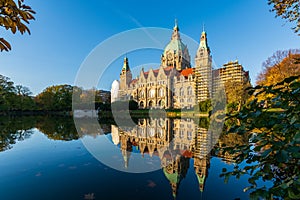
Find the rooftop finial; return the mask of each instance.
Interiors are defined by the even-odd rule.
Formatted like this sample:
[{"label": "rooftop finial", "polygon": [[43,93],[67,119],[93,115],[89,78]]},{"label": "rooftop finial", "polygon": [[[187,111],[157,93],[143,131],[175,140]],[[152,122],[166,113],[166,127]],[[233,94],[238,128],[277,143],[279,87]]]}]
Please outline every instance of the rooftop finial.
[{"label": "rooftop finial", "polygon": [[205,32],[205,24],[203,22],[203,32]]},{"label": "rooftop finial", "polygon": [[177,23],[177,19],[175,17],[175,25],[173,29],[172,39],[180,39],[179,30],[179,28]]}]

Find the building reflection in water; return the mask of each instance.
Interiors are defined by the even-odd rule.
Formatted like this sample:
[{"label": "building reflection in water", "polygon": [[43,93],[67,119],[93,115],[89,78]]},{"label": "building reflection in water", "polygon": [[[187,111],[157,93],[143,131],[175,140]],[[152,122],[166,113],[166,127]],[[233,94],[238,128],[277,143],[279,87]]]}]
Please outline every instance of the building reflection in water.
[{"label": "building reflection in water", "polygon": [[169,180],[172,190],[173,196],[176,197],[181,180],[184,179],[190,166],[190,158],[194,159],[193,165],[194,171],[199,183],[199,189],[202,193],[204,189],[205,181],[208,174],[208,170],[210,166],[210,151],[213,145],[211,135],[208,130],[197,125],[193,119],[149,118],[151,119],[139,119],[137,126],[133,128],[129,128],[123,127],[119,128],[112,124],[112,140],[115,145],[120,145],[121,150],[124,160],[125,167],[129,166],[131,152],[140,152],[143,157],[145,153],[151,156],[159,156],[165,177]]}]

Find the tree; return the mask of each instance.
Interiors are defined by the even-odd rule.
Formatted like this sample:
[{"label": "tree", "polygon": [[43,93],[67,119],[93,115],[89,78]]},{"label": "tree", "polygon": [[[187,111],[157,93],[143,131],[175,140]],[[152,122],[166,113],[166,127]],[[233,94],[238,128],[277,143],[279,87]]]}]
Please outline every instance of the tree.
[{"label": "tree", "polygon": [[35,103],[30,95],[32,94],[29,89],[29,88],[20,85],[14,86],[14,82],[13,82],[7,77],[0,75],[0,111],[6,111],[4,112],[15,110],[13,111],[28,110],[36,110]]},{"label": "tree", "polygon": [[61,111],[71,111],[72,107],[72,97],[73,87],[69,85],[58,85],[56,86],[52,86],[48,87],[41,93],[36,96],[36,101],[42,110]]},{"label": "tree", "polygon": [[[227,118],[232,122],[227,130],[227,134],[235,133],[248,137],[249,142],[232,146],[223,146],[218,149],[223,155],[229,154],[234,155],[234,159],[236,163],[233,171],[227,172],[225,168],[222,175],[227,179],[231,176],[239,177],[247,173],[251,176],[248,180],[250,186],[244,190],[252,190],[251,194],[251,198],[258,199],[261,197],[264,199],[272,199],[278,197],[285,199],[300,199],[300,182],[299,178],[300,174],[300,102],[300,76],[295,76],[286,79],[279,83],[268,86],[258,86],[252,89],[251,92],[255,98],[242,108],[242,110],[238,113]],[[260,187],[257,183],[258,180],[268,181],[274,183],[267,187]],[[265,92],[266,99],[259,101],[256,97]]]},{"label": "tree", "polygon": [[32,93],[28,87],[20,85],[16,85],[15,89],[17,94],[17,95],[22,96],[28,96],[32,95]]},{"label": "tree", "polygon": [[286,20],[289,22],[295,22],[296,24],[292,29],[296,32],[294,33],[298,33],[300,29],[300,4],[299,0],[268,0],[268,4],[274,7],[271,10],[272,12],[276,12],[276,17],[281,17],[281,18]]},{"label": "tree", "polygon": [[209,98],[208,100],[202,101],[199,103],[199,108],[200,112],[209,112],[211,109],[211,101]]},{"label": "tree", "polygon": [[227,104],[227,108],[230,108],[229,112],[232,111],[240,111],[241,107],[245,104],[249,97],[248,93],[246,90],[247,88],[251,86],[250,81],[248,80],[243,81],[245,82],[233,81],[228,81],[225,83],[225,87]]},{"label": "tree", "polygon": [[300,49],[293,49],[282,51],[277,51],[263,63],[263,70],[259,75],[257,80],[257,84],[260,85],[270,85],[275,84],[282,81],[286,78],[293,76],[300,75]]},{"label": "tree", "polygon": [[[32,10],[30,6],[23,4],[24,0],[18,0],[17,3],[13,0],[0,0],[0,26],[4,27],[6,30],[10,30],[14,35],[17,31],[22,34],[26,33],[26,32],[30,34],[29,28],[25,25],[30,23],[30,20],[34,20],[35,19],[33,15],[36,12]],[[0,51],[7,51],[11,50],[11,45],[4,38],[0,38]]]},{"label": "tree", "polygon": [[9,110],[11,105],[11,102],[13,98],[15,86],[14,88],[14,82],[11,81],[10,78],[0,75],[0,110]]}]

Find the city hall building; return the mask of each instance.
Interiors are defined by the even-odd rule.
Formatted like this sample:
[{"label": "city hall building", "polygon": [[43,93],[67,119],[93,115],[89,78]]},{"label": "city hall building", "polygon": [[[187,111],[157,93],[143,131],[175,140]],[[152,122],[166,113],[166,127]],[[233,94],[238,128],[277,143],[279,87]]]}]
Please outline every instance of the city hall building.
[{"label": "city hall building", "polygon": [[[178,26],[176,22],[175,24],[169,45],[167,44],[161,57],[161,66],[157,69],[151,69],[145,72],[143,68],[137,77],[133,79],[129,64],[128,57],[125,57],[119,80],[114,81],[112,85],[112,102],[118,100],[126,100],[130,99],[135,100],[138,104],[140,109],[151,108],[191,108],[199,102],[204,101],[213,97],[213,91],[217,90],[214,86],[218,87],[225,82],[221,78],[220,73],[213,73],[211,52],[207,40],[207,35],[205,31],[201,33],[199,46],[195,56],[195,66],[191,67],[191,60],[188,48],[181,40]],[[243,80],[249,78],[248,73],[243,70],[237,71],[233,71],[239,73]],[[218,77],[212,77],[214,74],[218,74]]]}]

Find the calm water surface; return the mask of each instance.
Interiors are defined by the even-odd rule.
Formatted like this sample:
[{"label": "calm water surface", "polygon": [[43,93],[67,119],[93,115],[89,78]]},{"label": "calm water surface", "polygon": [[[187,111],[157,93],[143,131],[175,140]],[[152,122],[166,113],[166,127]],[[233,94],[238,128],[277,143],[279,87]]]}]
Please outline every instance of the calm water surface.
[{"label": "calm water surface", "polygon": [[[219,175],[224,167],[232,168],[232,165],[218,157],[211,155],[209,149],[205,150],[209,138],[205,129],[201,129],[201,138],[199,134],[199,129],[192,120],[185,120],[159,119],[153,120],[139,119],[137,127],[129,130],[123,131],[108,123],[102,125],[103,130],[102,134],[97,134],[97,130],[90,130],[87,122],[82,129],[91,133],[84,136],[78,136],[72,118],[63,117],[38,117],[6,118],[2,117],[0,121],[0,199],[6,200],[33,199],[52,199],[61,200],[70,199],[74,200],[79,199],[150,199],[248,199],[248,193],[243,193],[243,188],[247,186],[246,176],[238,180],[231,178],[226,185]],[[107,139],[118,148],[117,152],[103,151],[123,167],[124,171],[119,171],[103,164],[88,151],[83,143],[86,140],[99,141]],[[162,162],[162,169],[146,173],[131,173],[123,172],[133,166],[134,155],[132,151],[142,159],[153,158]],[[154,141],[162,141],[166,138],[173,139],[177,155],[173,156],[165,152],[161,153],[150,145],[143,146],[142,135],[158,138]],[[127,154],[121,150],[127,149]],[[150,127],[155,128],[153,132]]]}]

